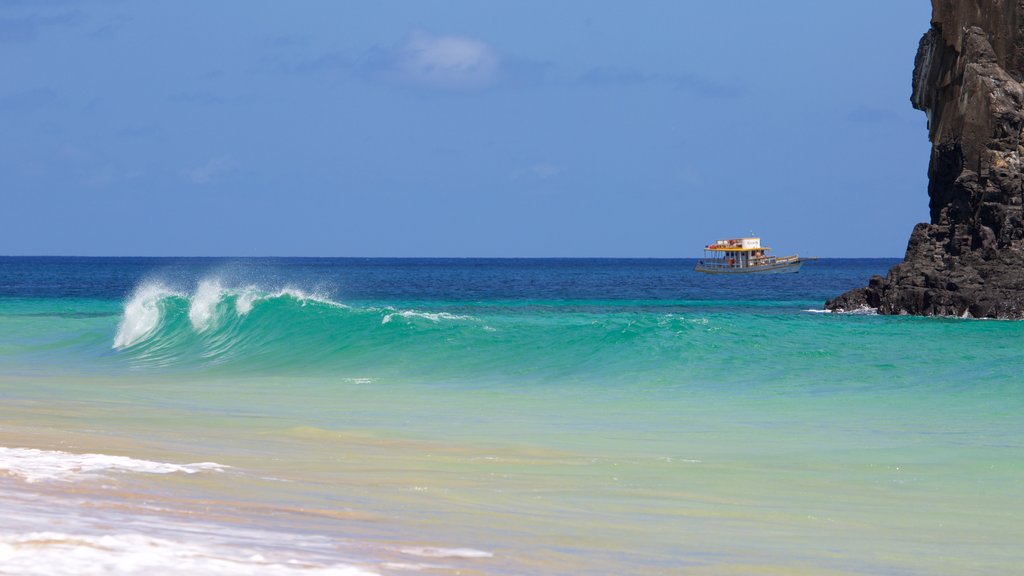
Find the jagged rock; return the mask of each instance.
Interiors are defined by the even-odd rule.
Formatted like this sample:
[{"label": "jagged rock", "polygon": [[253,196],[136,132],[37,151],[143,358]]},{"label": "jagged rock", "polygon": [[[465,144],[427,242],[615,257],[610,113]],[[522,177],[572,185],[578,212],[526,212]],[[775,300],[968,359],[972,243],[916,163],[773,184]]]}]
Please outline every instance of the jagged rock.
[{"label": "jagged rock", "polygon": [[827,308],[838,312],[873,307],[883,314],[941,315],[1024,319],[1024,167],[1021,162],[1024,149],[1024,21],[1024,0],[933,0],[932,28],[921,39],[913,71],[911,103],[927,115],[932,152],[929,167],[930,222],[916,225],[909,240],[904,261],[891,269],[885,278],[874,276],[866,287],[855,289],[825,303]]}]

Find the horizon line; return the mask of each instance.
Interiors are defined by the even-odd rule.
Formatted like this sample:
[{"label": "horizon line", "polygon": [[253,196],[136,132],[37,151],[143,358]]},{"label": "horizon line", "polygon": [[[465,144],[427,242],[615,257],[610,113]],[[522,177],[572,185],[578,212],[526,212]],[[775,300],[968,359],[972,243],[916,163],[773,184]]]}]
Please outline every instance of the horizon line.
[{"label": "horizon line", "polygon": [[[0,254],[0,258],[142,258],[165,259],[201,258],[212,259],[248,259],[289,258],[348,259],[410,259],[427,260],[431,259],[444,260],[683,260],[700,259],[704,256],[346,256],[300,255],[92,255],[70,254]],[[904,256],[807,256],[806,259],[904,259]]]}]

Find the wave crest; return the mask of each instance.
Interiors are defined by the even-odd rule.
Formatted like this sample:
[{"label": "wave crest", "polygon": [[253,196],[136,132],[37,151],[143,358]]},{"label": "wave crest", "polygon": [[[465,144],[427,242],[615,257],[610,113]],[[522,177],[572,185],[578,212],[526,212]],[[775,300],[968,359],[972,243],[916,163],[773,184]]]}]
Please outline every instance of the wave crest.
[{"label": "wave crest", "polygon": [[222,363],[231,360],[244,360],[239,364],[253,370],[310,364],[318,361],[364,363],[366,358],[380,356],[381,350],[394,351],[418,337],[429,339],[447,330],[489,330],[474,317],[439,311],[425,311],[372,306],[354,307],[335,301],[328,294],[293,287],[267,288],[255,285],[230,286],[218,278],[204,278],[190,291],[178,291],[156,282],[141,284],[125,302],[122,317],[112,347],[137,364],[152,366]]},{"label": "wave crest", "polygon": [[125,304],[124,312],[114,339],[113,348],[119,349],[131,346],[149,336],[157,327],[161,318],[160,304],[166,299],[172,297],[182,297],[183,295],[158,283],[146,283],[137,288]]},{"label": "wave crest", "polygon": [[433,313],[410,310],[404,310],[400,311],[395,311],[385,314],[381,321],[381,324],[388,324],[396,317],[400,317],[407,320],[416,319],[424,319],[432,322],[437,323],[443,320],[474,320],[474,317],[463,315],[456,315],[444,312],[437,312]]},{"label": "wave crest", "polygon": [[273,300],[291,300],[304,306],[309,303],[317,303],[339,308],[348,308],[324,295],[290,287],[274,290],[266,290],[254,285],[237,288],[228,288],[218,279],[202,279],[191,294],[172,289],[159,282],[151,282],[140,285],[127,300],[113,343],[113,348],[119,350],[129,348],[141,343],[153,336],[163,322],[168,322],[178,305],[187,305],[187,317],[192,330],[196,333],[202,333],[218,327],[229,320],[232,313],[237,319],[248,315],[258,303]]}]

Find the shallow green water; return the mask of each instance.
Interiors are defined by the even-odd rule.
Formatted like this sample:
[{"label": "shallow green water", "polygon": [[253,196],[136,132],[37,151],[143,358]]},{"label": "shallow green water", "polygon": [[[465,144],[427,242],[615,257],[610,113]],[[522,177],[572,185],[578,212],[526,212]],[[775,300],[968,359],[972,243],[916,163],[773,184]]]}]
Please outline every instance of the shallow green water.
[{"label": "shallow green water", "polygon": [[[197,282],[190,290],[143,282],[127,297],[10,297],[0,300],[0,446],[125,455],[157,462],[218,462],[231,472],[156,476],[109,472],[96,479],[28,483],[14,474],[0,486],[11,494],[66,498],[69,486],[95,510],[55,514],[84,533],[104,533],[114,501],[136,515],[157,514],[148,534],[183,514],[205,524],[329,538],[349,546],[337,558],[380,573],[401,573],[403,561],[429,573],[960,574],[1007,574],[1024,564],[1018,543],[1024,540],[1024,324],[1013,322],[817,314],[815,301],[780,284],[778,299],[700,299],[684,293],[668,298],[373,298],[343,300],[333,292]],[[408,557],[409,546],[485,552],[493,556]],[[202,540],[218,530],[197,527],[190,536]],[[0,523],[7,533],[36,529]],[[620,277],[647,282],[632,269]],[[41,525],[55,517],[36,513]]]}]

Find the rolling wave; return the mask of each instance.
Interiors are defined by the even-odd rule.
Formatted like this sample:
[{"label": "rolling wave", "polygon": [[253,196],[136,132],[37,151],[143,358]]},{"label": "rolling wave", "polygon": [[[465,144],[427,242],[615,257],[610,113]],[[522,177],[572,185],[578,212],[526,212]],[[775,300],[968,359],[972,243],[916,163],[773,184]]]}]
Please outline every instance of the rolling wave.
[{"label": "rolling wave", "polygon": [[[722,363],[735,363],[737,374],[776,361],[762,335],[743,328],[748,321],[727,313],[707,314],[683,306],[676,310],[639,308],[634,304],[537,303],[515,306],[474,303],[400,306],[341,303],[324,293],[294,287],[231,286],[216,278],[204,278],[188,291],[153,282],[141,284],[123,305],[123,312],[112,345],[115,357],[137,367],[193,367],[207,369],[223,366],[227,371],[290,374],[327,371],[351,382],[378,382],[394,377],[445,379],[615,374],[629,379],[644,374],[688,373],[696,377]],[[775,315],[759,320],[810,335],[816,332],[802,328],[808,317]],[[821,342],[794,339],[775,353],[800,355],[824,348]]]},{"label": "rolling wave", "polygon": [[202,279],[190,293],[155,282],[141,284],[127,300],[112,345],[114,350],[147,365],[166,365],[196,362],[207,364],[239,359],[251,360],[263,367],[275,364],[306,363],[333,357],[378,351],[385,352],[415,334],[444,328],[471,325],[478,329],[485,328],[476,318],[467,315],[380,307],[355,307],[335,301],[326,294],[292,287],[269,289],[255,285],[229,286],[217,279]]},{"label": "rolling wave", "polygon": [[240,288],[226,288],[217,280],[203,279],[191,295],[171,289],[159,283],[148,283],[138,287],[126,304],[113,345],[114,349],[126,349],[152,337],[161,326],[176,320],[182,309],[187,309],[187,317],[192,329],[197,333],[202,333],[231,321],[232,314],[235,319],[243,318],[251,312],[256,304],[267,301],[282,301],[289,300],[302,306],[317,304],[340,308],[349,308],[322,295],[291,288],[286,288],[270,292],[253,285]]}]

